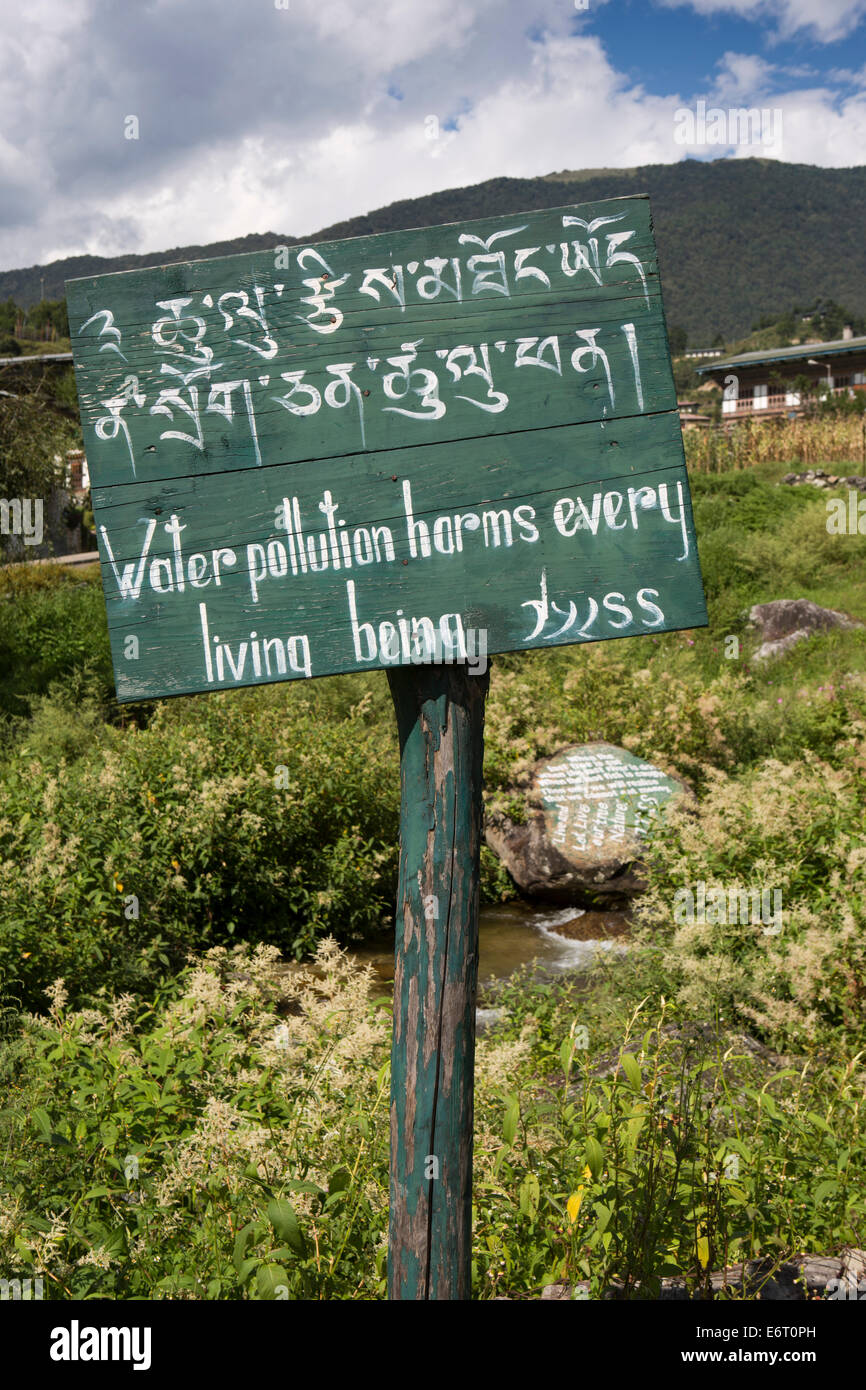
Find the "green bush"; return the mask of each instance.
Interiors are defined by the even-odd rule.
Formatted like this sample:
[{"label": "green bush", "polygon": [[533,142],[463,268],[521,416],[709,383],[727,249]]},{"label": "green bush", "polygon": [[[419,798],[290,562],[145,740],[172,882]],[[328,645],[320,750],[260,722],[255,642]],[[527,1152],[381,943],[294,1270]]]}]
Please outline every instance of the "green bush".
[{"label": "green bush", "polygon": [[45,1277],[47,1298],[241,1298],[375,1296],[381,1282],[387,1203],[387,1028],[366,999],[367,974],[345,960],[332,942],[321,945],[314,972],[287,972],[274,948],[214,950],[174,980],[149,1011],[126,996],[76,1014],[67,1008],[64,988],[53,988],[50,1017],[28,1023],[22,1035],[0,1052],[4,1099],[0,1135],[13,1156],[0,1178],[0,1247],[4,1269],[24,1269]]},{"label": "green bush", "polygon": [[[45,706],[52,717],[10,752],[0,784],[0,979],[15,985],[32,1008],[47,984],[62,975],[75,1001],[102,987],[148,992],[162,975],[178,968],[188,950],[237,938],[274,942],[288,955],[303,956],[327,932],[347,943],[379,929],[392,917],[396,888],[398,789],[395,737],[385,737],[364,702],[323,721],[315,701],[277,687],[182,701],[182,709],[161,704],[147,729],[113,729],[93,718],[85,725],[91,742],[68,761],[54,732],[57,704]],[[80,733],[87,711],[78,711],[72,726]]]},{"label": "green bush", "polygon": [[46,497],[54,486],[56,471],[55,456],[81,444],[81,430],[74,410],[70,410],[74,399],[74,379],[71,371],[62,373],[56,381],[37,386],[33,376],[41,377],[44,369],[27,365],[15,369],[15,380],[12,390],[0,396],[0,497]]},{"label": "green bush", "polygon": [[96,570],[95,578],[84,579],[60,565],[18,565],[0,571],[0,714],[23,717],[31,715],[34,697],[47,694],[53,684],[72,682],[80,699],[82,680],[89,686],[91,692],[108,710],[113,698],[114,685],[102,589]]},{"label": "green bush", "polygon": [[[733,1020],[759,1034],[776,1047],[805,1049],[811,1041],[843,1037],[852,1049],[866,1044],[862,1004],[866,991],[866,907],[855,887],[866,863],[866,825],[863,818],[863,769],[866,743],[861,737],[850,742],[841,768],[834,769],[810,753],[786,765],[770,759],[746,776],[734,779],[714,771],[697,811],[674,812],[654,841],[650,890],[638,903],[639,940],[656,961],[663,985],[693,1018]],[[756,912],[750,899],[746,914],[732,893],[767,892]],[[698,911],[696,894],[700,883],[711,906]]]},{"label": "green bush", "polygon": [[845,1065],[820,1056],[791,1059],[763,1055],[745,1034],[693,1022],[691,1012],[661,999],[624,1007],[616,965],[608,992],[515,977],[499,998],[508,1011],[505,1029],[481,1048],[482,1096],[486,1099],[497,1076],[500,1081],[500,1133],[483,1136],[476,1242],[486,1293],[539,1289],[555,1279],[584,1282],[588,1297],[657,1298],[663,1277],[678,1276],[693,1294],[709,1296],[709,1272],[747,1259],[766,1258],[768,1272],[800,1251],[830,1251],[861,1239],[864,1206],[858,1173],[866,1154],[862,1109],[863,1072],[856,1059]]},{"label": "green bush", "polygon": [[[312,969],[287,971],[273,948],[214,948],[178,975],[147,1010],[126,996],[74,1013],[61,986],[52,989],[49,1017],[25,1019],[21,1035],[0,1047],[0,1138],[5,1156],[0,1183],[0,1261],[21,1277],[42,1276],[48,1299],[374,1299],[384,1297],[388,1198],[388,1015],[368,999],[369,974],[324,941]],[[544,983],[525,972],[503,992],[505,1024],[479,1040],[476,1089],[473,1270],[474,1297],[536,1298],[552,1280],[585,1281],[590,1297],[652,1298],[665,1274],[677,1274],[697,1293],[707,1293],[709,1271],[738,1260],[766,1256],[770,1270],[798,1251],[830,1251],[861,1239],[863,1212],[861,1173],[866,1156],[861,1067],[811,1059],[759,1061],[741,1035],[695,1029],[669,1004],[606,1015],[604,995],[583,993],[574,981]]]}]

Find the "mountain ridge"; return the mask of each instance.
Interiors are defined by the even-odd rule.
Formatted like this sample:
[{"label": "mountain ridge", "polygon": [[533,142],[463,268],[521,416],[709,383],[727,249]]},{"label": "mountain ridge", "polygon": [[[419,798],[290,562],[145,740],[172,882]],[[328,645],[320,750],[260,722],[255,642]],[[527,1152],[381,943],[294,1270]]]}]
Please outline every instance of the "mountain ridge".
[{"label": "mountain ridge", "polygon": [[866,261],[857,232],[866,220],[866,166],[832,169],[752,158],[706,161],[687,159],[677,163],[608,170],[565,170],[531,179],[498,178],[393,203],[302,236],[266,232],[207,244],[110,257],[84,255],[0,273],[0,301],[11,297],[25,307],[40,300],[42,280],[46,299],[63,297],[66,279],[102,273],[395,230],[647,192],[651,198],[668,323],[686,329],[691,343],[706,347],[718,333],[729,341],[746,333],[760,316],[831,298],[862,314],[866,309]]}]

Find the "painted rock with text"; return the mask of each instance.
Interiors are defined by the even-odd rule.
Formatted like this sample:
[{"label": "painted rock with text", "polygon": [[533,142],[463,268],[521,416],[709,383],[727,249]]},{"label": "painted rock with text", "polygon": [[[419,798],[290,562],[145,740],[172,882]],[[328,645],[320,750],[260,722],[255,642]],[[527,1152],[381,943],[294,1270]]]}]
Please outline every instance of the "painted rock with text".
[{"label": "painted rock with text", "polygon": [[598,899],[612,906],[643,891],[645,884],[640,858],[649,827],[673,800],[693,797],[686,784],[626,750],[603,742],[570,746],[535,764],[525,786],[527,819],[522,824],[499,812],[487,816],[486,840],[525,896],[566,904],[582,904]]}]

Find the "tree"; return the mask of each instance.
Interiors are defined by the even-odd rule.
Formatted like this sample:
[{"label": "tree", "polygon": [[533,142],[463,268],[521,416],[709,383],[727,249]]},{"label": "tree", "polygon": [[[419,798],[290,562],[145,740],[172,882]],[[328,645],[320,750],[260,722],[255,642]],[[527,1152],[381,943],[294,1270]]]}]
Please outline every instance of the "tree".
[{"label": "tree", "polygon": [[690,359],[681,359],[673,363],[673,372],[676,392],[679,399],[695,391],[701,383],[695,371],[693,363]]},{"label": "tree", "polygon": [[686,329],[679,325],[671,325],[668,336],[670,349],[672,356],[682,356],[686,349],[688,342],[688,335]]},{"label": "tree", "polygon": [[44,337],[68,336],[69,332],[68,319],[65,300],[43,300],[28,310],[26,318],[26,330],[35,336]]},{"label": "tree", "polygon": [[[57,484],[57,456],[63,459],[68,449],[81,446],[81,434],[77,411],[64,399],[70,391],[65,377],[73,375],[68,368],[59,372],[40,363],[35,357],[32,362],[0,370],[0,497],[7,499],[47,499]],[[8,538],[4,536],[0,538],[0,554],[8,545]]]},{"label": "tree", "polygon": [[0,303],[0,334],[14,335],[18,323],[21,317],[21,310],[10,297],[5,303]]}]

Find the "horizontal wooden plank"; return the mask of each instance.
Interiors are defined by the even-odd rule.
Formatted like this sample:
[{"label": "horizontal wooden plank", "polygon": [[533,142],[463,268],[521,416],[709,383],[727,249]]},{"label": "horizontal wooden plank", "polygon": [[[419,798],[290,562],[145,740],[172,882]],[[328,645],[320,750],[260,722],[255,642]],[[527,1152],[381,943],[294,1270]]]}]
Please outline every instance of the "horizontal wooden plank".
[{"label": "horizontal wooden plank", "polygon": [[441,447],[422,446],[378,453],[357,453],[310,467],[300,464],[221,474],[218,478],[194,477],[93,488],[93,506],[110,535],[115,559],[127,560],[139,555],[142,519],[177,512],[184,521],[207,508],[207,531],[214,542],[228,543],[231,537],[254,541],[272,533],[273,508],[289,486],[305,503],[314,503],[321,494],[320,478],[339,464],[340,486],[360,524],[385,523],[402,516],[401,480],[414,480],[422,473],[430,508],[469,507],[506,498],[518,502],[530,496],[618,478],[633,484],[638,474],[651,473],[679,461],[680,425],[676,412],[642,417],[629,417],[572,427],[548,427],[492,438],[457,441]]},{"label": "horizontal wooden plank", "polygon": [[[176,295],[219,295],[239,289],[251,294],[258,283],[275,281],[274,300],[268,311],[285,332],[296,331],[299,344],[338,331],[326,325],[331,314],[348,323],[354,315],[366,323],[381,315],[405,317],[419,311],[425,316],[470,314],[474,305],[518,298],[529,299],[548,289],[556,300],[566,295],[594,297],[599,287],[632,286],[658,275],[648,197],[636,195],[619,199],[331,241],[134,270],[67,281],[67,291],[76,328],[103,308],[108,294],[125,329],[149,332],[149,306]],[[328,314],[314,314],[309,281],[327,297]],[[76,346],[103,348],[113,337],[91,334]],[[425,263],[433,257],[441,260],[442,289],[428,282],[436,269]],[[485,254],[480,243],[493,238],[489,254],[498,260],[469,264],[471,257]],[[638,258],[640,268],[624,257],[608,263],[608,240],[615,236],[610,258],[625,254]],[[307,319],[321,320],[313,332],[308,331]],[[500,279],[509,289],[506,295],[495,287]],[[224,321],[222,312],[213,313],[213,323]],[[239,305],[225,306],[236,314]],[[575,247],[586,247],[586,258]]]},{"label": "horizontal wooden plank", "polygon": [[[100,445],[95,479],[103,485],[200,474],[315,458],[336,457],[362,449],[381,450],[505,433],[540,425],[562,425],[672,409],[675,403],[669,376],[656,366],[666,351],[662,322],[635,324],[619,321],[591,329],[598,354],[575,331],[559,325],[565,312],[547,316],[544,336],[522,323],[523,336],[494,339],[497,327],[457,356],[433,336],[404,354],[398,345],[381,356],[347,350],[345,358],[320,374],[304,372],[289,381],[272,381],[266,372],[256,386],[238,380],[231,389],[189,387],[164,401],[157,416],[143,408],[125,420],[132,438],[122,432]],[[94,451],[97,425],[85,429],[88,460]],[[455,382],[448,361],[460,377]],[[534,337],[530,350],[521,345]],[[153,391],[143,399],[160,399]]]},{"label": "horizontal wooden plank", "polygon": [[276,268],[272,251],[68,282],[69,310],[87,455],[93,480],[102,485],[220,471],[526,429],[543,409],[548,424],[563,424],[673,408],[674,402],[647,200],[639,198],[358,239],[317,248],[291,248],[291,265]]},{"label": "horizontal wooden plank", "polygon": [[[589,425],[403,451],[401,473],[387,473],[394,453],[270,467],[259,471],[163,485],[152,497],[113,494],[98,532],[119,699],[126,700],[379,667],[436,653],[417,642],[409,652],[388,646],[389,622],[400,636],[436,633],[482,632],[487,653],[698,626],[706,621],[685,470],[665,462],[680,426],[676,415],[619,422],[618,440],[607,439],[611,426]],[[294,640],[294,668],[286,646]]]}]

